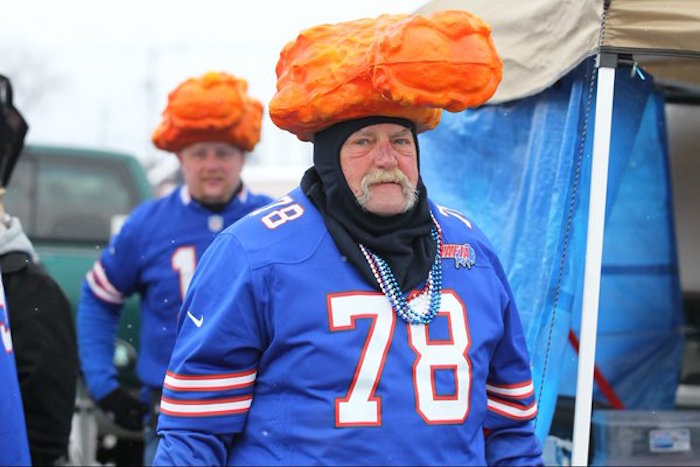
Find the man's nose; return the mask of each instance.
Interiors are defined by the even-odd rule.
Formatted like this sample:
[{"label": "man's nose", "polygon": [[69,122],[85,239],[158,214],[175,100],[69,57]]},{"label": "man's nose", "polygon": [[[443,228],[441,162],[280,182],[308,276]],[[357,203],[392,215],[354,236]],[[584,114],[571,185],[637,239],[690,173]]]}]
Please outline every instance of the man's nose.
[{"label": "man's nose", "polygon": [[219,163],[219,159],[215,151],[209,151],[206,153],[204,165],[208,168],[214,168],[218,167]]},{"label": "man's nose", "polygon": [[380,140],[377,145],[374,160],[375,165],[382,168],[392,168],[397,166],[397,160],[394,148],[392,146],[390,141],[386,140]]}]

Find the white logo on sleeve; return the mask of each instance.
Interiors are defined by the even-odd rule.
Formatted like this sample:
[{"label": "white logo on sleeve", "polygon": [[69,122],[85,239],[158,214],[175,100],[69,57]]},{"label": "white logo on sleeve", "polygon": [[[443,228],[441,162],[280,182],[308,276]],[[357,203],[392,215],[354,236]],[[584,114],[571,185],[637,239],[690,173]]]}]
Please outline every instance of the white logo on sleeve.
[{"label": "white logo on sleeve", "polygon": [[3,345],[5,349],[6,353],[12,353],[13,349],[12,341],[10,331],[8,328],[6,328],[4,323],[0,325],[0,335]]},{"label": "white logo on sleeve", "polygon": [[195,325],[198,328],[202,326],[204,317],[203,318],[203,314],[199,319],[197,318],[188,310],[187,315],[192,321]]}]

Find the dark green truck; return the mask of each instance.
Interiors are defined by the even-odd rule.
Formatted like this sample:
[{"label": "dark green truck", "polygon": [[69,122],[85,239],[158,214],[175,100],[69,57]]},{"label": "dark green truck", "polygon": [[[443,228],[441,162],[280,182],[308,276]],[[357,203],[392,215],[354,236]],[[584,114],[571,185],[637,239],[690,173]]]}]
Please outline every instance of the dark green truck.
[{"label": "dark green truck", "polygon": [[[127,154],[97,150],[62,147],[29,145],[25,147],[12,176],[5,199],[6,212],[20,218],[25,231],[34,244],[41,261],[69,298],[75,314],[83,280],[112,234],[118,229],[128,214],[135,206],[154,195],[140,161]],[[123,312],[119,331],[117,360],[121,363],[120,378],[128,385],[136,385],[132,364],[138,348],[139,328],[138,299],[134,297],[127,303]]]}]

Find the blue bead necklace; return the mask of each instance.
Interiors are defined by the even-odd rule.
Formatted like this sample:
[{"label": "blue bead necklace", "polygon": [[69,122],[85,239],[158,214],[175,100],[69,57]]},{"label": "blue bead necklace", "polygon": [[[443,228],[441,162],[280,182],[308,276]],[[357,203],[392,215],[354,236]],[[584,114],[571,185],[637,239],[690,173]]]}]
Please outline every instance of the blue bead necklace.
[{"label": "blue bead necklace", "polygon": [[[373,274],[379,285],[381,290],[385,294],[396,313],[405,321],[411,324],[426,324],[430,322],[439,310],[441,302],[442,280],[441,250],[442,244],[442,233],[439,225],[431,212],[431,218],[434,224],[430,234],[436,245],[436,254],[424,288],[418,294],[409,296],[408,301],[401,291],[396,278],[387,262],[362,244],[358,244],[371,269]],[[416,309],[410,304],[419,299],[416,303],[425,301],[427,295],[428,307],[423,306],[423,310]]]}]

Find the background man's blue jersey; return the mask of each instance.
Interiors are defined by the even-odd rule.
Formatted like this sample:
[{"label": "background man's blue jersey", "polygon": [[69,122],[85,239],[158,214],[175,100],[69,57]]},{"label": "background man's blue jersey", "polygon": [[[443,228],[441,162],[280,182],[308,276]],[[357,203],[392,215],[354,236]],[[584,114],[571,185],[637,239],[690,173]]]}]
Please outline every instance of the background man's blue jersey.
[{"label": "background man's blue jersey", "polygon": [[13,347],[11,338],[9,318],[6,308],[6,303],[3,285],[0,279],[0,465],[31,465],[21,394],[18,381],[18,377],[14,359]]},{"label": "background man's blue jersey", "polygon": [[158,434],[162,434],[156,464],[420,464],[480,465],[499,462],[531,464],[540,462],[540,450],[530,423],[536,412],[526,347],[515,305],[500,264],[482,234],[462,214],[431,204],[431,208],[443,230],[443,292],[440,312],[429,325],[410,326],[396,316],[385,296],[373,289],[341,255],[317,210],[298,188],[287,197],[255,212],[220,235],[204,255],[188,292],[180,316],[179,333],[163,388]]},{"label": "background man's blue jersey", "polygon": [[83,288],[78,315],[80,360],[89,392],[98,400],[117,388],[116,371],[112,363],[115,335],[122,305],[126,297],[134,293],[140,294],[140,346],[137,373],[143,384],[160,389],[175,339],[177,316],[186,290],[197,262],[217,234],[249,212],[270,202],[270,197],[252,194],[245,188],[219,212],[210,211],[189,196],[185,185],[163,198],[145,202],[134,210],[87,275]]}]

